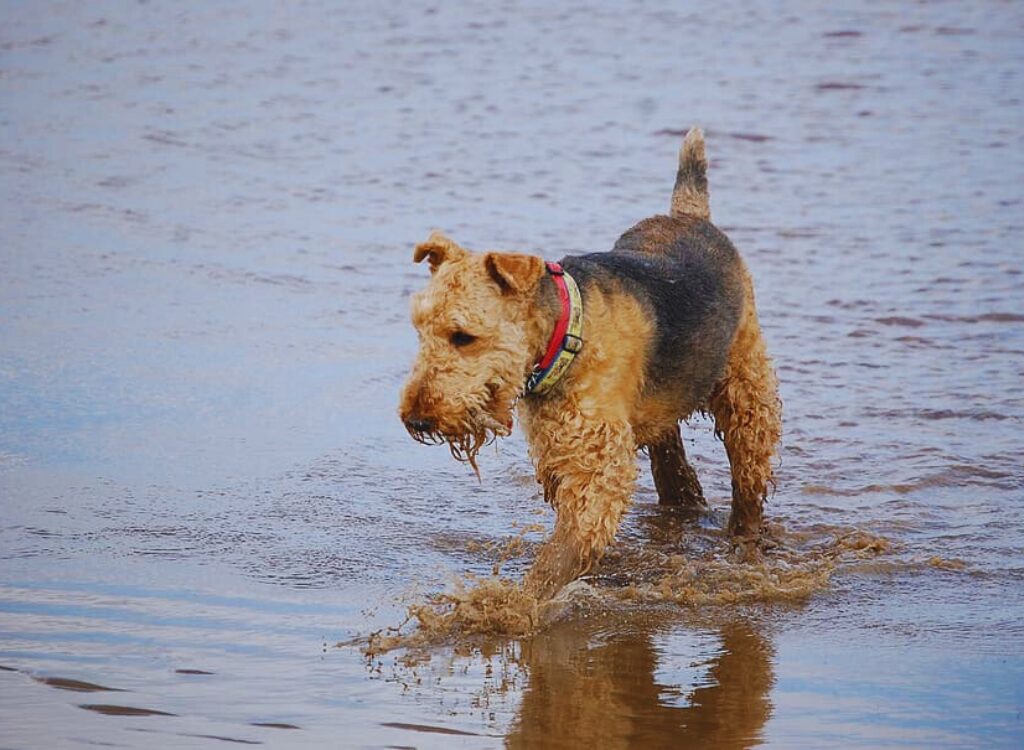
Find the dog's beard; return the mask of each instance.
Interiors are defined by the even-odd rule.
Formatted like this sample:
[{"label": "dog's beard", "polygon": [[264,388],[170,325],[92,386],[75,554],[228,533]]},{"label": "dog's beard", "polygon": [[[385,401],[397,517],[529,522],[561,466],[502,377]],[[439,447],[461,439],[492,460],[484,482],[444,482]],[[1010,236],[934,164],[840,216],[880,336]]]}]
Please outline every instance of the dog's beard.
[{"label": "dog's beard", "polygon": [[481,450],[499,437],[508,436],[511,432],[511,412],[506,422],[502,422],[486,411],[480,410],[471,410],[458,424],[441,430],[423,431],[409,430],[410,435],[418,442],[427,445],[447,444],[453,458],[460,462],[470,464],[479,480],[480,472],[476,459]]}]

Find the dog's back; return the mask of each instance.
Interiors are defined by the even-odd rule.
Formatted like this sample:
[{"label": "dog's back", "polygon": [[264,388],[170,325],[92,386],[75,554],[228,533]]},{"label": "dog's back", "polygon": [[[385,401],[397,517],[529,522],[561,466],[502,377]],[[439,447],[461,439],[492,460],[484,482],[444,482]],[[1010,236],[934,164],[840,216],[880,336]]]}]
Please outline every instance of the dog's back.
[{"label": "dog's back", "polygon": [[661,398],[670,393],[682,416],[704,406],[715,384],[722,378],[743,308],[744,300],[743,264],[735,247],[710,221],[703,136],[698,129],[691,130],[684,142],[669,216],[656,216],[643,220],[625,232],[610,252],[566,257],[561,264],[586,288],[595,283],[601,290],[625,292],[642,302],[658,331],[645,367],[645,394]]}]

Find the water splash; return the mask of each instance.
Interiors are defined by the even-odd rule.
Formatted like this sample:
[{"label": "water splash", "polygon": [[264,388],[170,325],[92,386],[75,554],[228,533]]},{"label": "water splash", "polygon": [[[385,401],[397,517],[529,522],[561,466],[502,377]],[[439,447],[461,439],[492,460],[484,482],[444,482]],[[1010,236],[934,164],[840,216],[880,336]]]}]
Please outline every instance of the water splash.
[{"label": "water splash", "polygon": [[[525,590],[520,582],[500,575],[501,565],[531,549],[524,536],[535,528],[530,527],[499,543],[474,545],[498,556],[490,576],[456,575],[447,591],[411,595],[404,622],[337,645],[358,645],[369,659],[396,649],[421,650],[443,645],[462,646],[478,643],[481,637],[523,638],[538,633],[558,621],[628,606],[682,605],[688,607],[803,601],[827,589],[835,573],[845,565],[884,556],[895,548],[890,540],[861,529],[817,526],[813,531],[787,532],[780,523],[769,525],[762,550],[753,561],[739,558],[725,535],[719,529],[696,529],[690,546],[701,544],[707,549],[695,557],[672,550],[669,542],[638,544],[633,539],[617,543],[594,572],[562,590],[553,600],[543,602]],[[948,569],[958,569],[955,563],[935,558],[927,564]]]}]

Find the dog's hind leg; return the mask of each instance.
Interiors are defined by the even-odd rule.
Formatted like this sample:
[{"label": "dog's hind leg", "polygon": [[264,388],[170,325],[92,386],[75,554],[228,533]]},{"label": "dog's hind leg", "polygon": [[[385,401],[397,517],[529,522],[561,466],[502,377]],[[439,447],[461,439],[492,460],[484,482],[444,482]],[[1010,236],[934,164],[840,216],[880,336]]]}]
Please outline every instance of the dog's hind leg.
[{"label": "dog's hind leg", "polygon": [[659,499],[659,504],[679,506],[690,509],[698,510],[708,508],[695,470],[687,461],[680,431],[680,427],[677,423],[673,429],[663,435],[661,439],[646,446],[649,454],[652,474]]},{"label": "dog's hind leg", "polygon": [[732,344],[725,375],[715,388],[710,399],[709,407],[714,417],[716,433],[724,442],[730,463],[732,479],[732,509],[728,532],[741,544],[759,539],[762,521],[763,505],[773,481],[772,459],[781,435],[781,407],[776,376],[762,336],[757,317],[752,284],[749,274],[745,274],[745,291],[744,308],[736,335]]}]

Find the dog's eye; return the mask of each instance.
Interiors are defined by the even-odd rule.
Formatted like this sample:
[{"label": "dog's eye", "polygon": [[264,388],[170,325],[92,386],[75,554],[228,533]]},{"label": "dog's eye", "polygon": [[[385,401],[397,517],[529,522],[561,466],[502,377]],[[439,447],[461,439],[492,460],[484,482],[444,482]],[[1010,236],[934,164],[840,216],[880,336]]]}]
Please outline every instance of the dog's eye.
[{"label": "dog's eye", "polygon": [[449,339],[451,344],[456,347],[463,347],[473,343],[477,340],[477,337],[462,331],[456,331],[451,334]]}]

